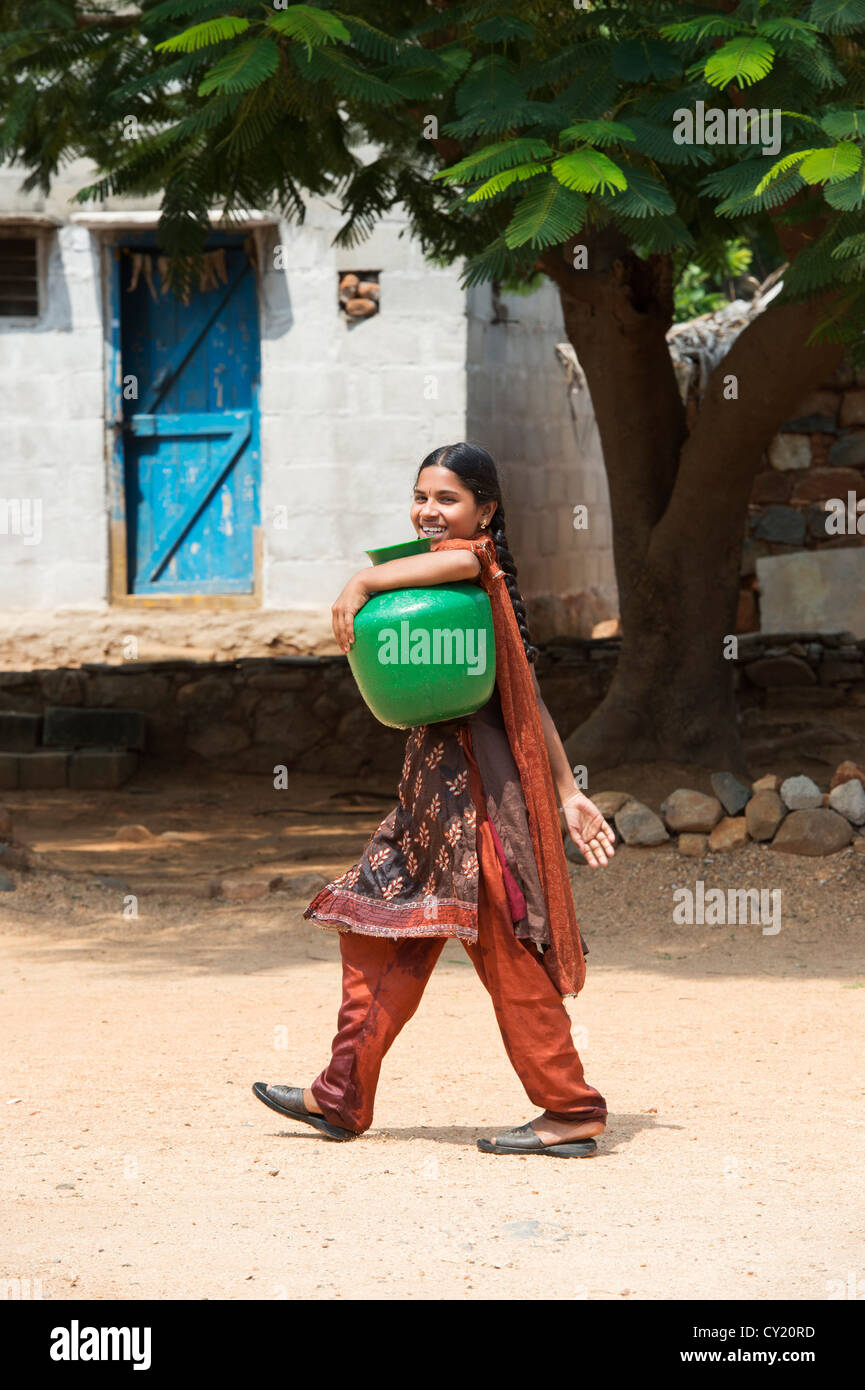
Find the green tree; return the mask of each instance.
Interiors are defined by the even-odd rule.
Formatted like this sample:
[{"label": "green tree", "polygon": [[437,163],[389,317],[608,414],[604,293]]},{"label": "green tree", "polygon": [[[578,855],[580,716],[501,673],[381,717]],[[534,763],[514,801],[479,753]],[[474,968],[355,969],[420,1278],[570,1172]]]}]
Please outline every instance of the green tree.
[{"label": "green tree", "polygon": [[[753,260],[753,251],[740,238],[723,245],[720,259],[713,257],[707,265],[691,259],[686,249],[674,257],[674,321],[684,322],[719,309],[736,297],[735,286],[746,274]],[[759,283],[752,278],[752,288],[757,288]]]},{"label": "green tree", "polygon": [[[140,5],[140,13],[101,21],[70,0],[0,6],[15,15],[2,46],[0,150],[24,163],[33,182],[47,182],[68,152],[91,154],[103,173],[83,196],[164,190],[163,239],[172,252],[195,255],[212,203],[231,209],[275,199],[289,216],[302,217],[305,193],[336,193],[346,214],[340,241],[361,239],[384,211],[400,202],[426,252],[442,262],[466,258],[465,281],[524,284],[541,271],[558,289],[567,331],[585,371],[597,416],[609,482],[623,629],[622,654],[605,700],[567,742],[572,755],[591,769],[637,759],[661,758],[743,769],[725,638],[733,631],[744,520],[754,473],[767,443],[807,389],[829,374],[846,351],[861,361],[865,318],[865,192],[863,62],[857,37],[865,27],[865,0],[724,0],[690,8],[665,0],[581,0],[555,7],[529,0],[444,4],[271,5],[184,0]],[[711,378],[695,420],[687,424],[665,340],[687,265],[721,265],[737,246],[758,242],[790,265],[783,293],[741,333]],[[131,115],[143,132],[132,142],[120,138]]]}]

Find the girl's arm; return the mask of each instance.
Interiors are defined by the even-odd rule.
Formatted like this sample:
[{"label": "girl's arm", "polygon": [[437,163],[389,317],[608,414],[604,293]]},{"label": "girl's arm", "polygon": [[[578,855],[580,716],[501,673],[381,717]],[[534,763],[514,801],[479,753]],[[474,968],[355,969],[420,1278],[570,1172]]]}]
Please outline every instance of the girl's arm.
[{"label": "girl's arm", "polygon": [[429,586],[475,579],[480,572],[480,561],[470,550],[452,550],[406,557],[364,569],[350,579],[332,607],[332,624],[334,633],[341,652],[346,655],[354,641],[353,617],[374,594],[391,589]]},{"label": "girl's arm", "polygon": [[571,838],[585,856],[591,867],[605,866],[614,852],[614,833],[595,805],[576,786],[568,758],[554,723],[542,697],[533,667],[531,675],[537,697],[541,721],[555,787]]}]

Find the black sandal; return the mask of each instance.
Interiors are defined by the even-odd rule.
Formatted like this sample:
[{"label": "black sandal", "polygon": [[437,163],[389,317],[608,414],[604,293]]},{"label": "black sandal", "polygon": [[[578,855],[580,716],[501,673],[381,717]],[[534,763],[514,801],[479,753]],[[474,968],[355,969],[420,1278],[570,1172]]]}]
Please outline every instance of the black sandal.
[{"label": "black sandal", "polygon": [[544,1143],[533,1128],[530,1121],[496,1137],[495,1143],[483,1138],[477,1140],[477,1147],[482,1151],[488,1153],[515,1153],[519,1154],[538,1153],[567,1158],[574,1157],[588,1157],[596,1154],[597,1148],[596,1139],[570,1140],[549,1144]]},{"label": "black sandal", "polygon": [[342,1141],[354,1139],[358,1137],[356,1132],[330,1123],[321,1115],[309,1111],[304,1104],[302,1088],[293,1086],[271,1085],[259,1081],[252,1085],[253,1093],[266,1105],[284,1116],[310,1124],[332,1140]]}]

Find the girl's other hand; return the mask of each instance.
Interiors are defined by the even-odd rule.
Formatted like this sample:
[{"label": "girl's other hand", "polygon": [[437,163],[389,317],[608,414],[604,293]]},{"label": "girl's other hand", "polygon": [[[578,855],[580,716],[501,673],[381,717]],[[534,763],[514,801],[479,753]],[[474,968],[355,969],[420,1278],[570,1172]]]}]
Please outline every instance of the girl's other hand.
[{"label": "girl's other hand", "polygon": [[332,623],[333,631],[341,652],[346,655],[354,642],[354,629],[353,620],[356,613],[364,606],[371,596],[364,583],[362,571],[351,578],[332,606]]},{"label": "girl's other hand", "polygon": [[593,867],[606,866],[610,857],[614,856],[614,833],[596,806],[582,792],[577,791],[563,803],[562,807],[570,837],[584,855],[589,865]]}]

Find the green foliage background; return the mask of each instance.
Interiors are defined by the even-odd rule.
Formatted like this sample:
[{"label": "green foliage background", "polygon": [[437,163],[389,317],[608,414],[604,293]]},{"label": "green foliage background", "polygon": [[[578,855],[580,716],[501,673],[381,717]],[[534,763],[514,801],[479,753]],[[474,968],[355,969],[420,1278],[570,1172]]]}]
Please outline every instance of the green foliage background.
[{"label": "green foliage background", "polygon": [[[613,226],[639,258],[672,257],[678,278],[676,316],[712,304],[711,277],[758,241],[780,262],[779,232],[808,226],[809,240],[785,277],[785,296],[832,295],[817,334],[843,343],[862,360],[865,323],[865,71],[859,36],[865,27],[865,0],[743,0],[729,8],[686,6],[667,0],[612,0],[551,7],[536,0],[476,0],[433,8],[429,3],[265,4],[258,0],[143,0],[137,15],[115,5],[100,19],[93,0],[5,0],[0,5],[0,156],[22,165],[27,187],[47,189],[65,159],[87,155],[100,171],[80,199],[161,193],[163,245],[190,267],[200,252],[213,205],[228,211],[276,203],[288,219],[302,220],[309,195],[337,198],[345,216],[336,241],[347,247],[364,238],[386,210],[401,204],[426,253],[442,262],[466,258],[465,283],[521,284],[537,274],[542,254]],[[763,155],[759,145],[681,144],[674,139],[675,113],[702,100],[708,107],[780,110],[783,145],[777,156]]]}]

